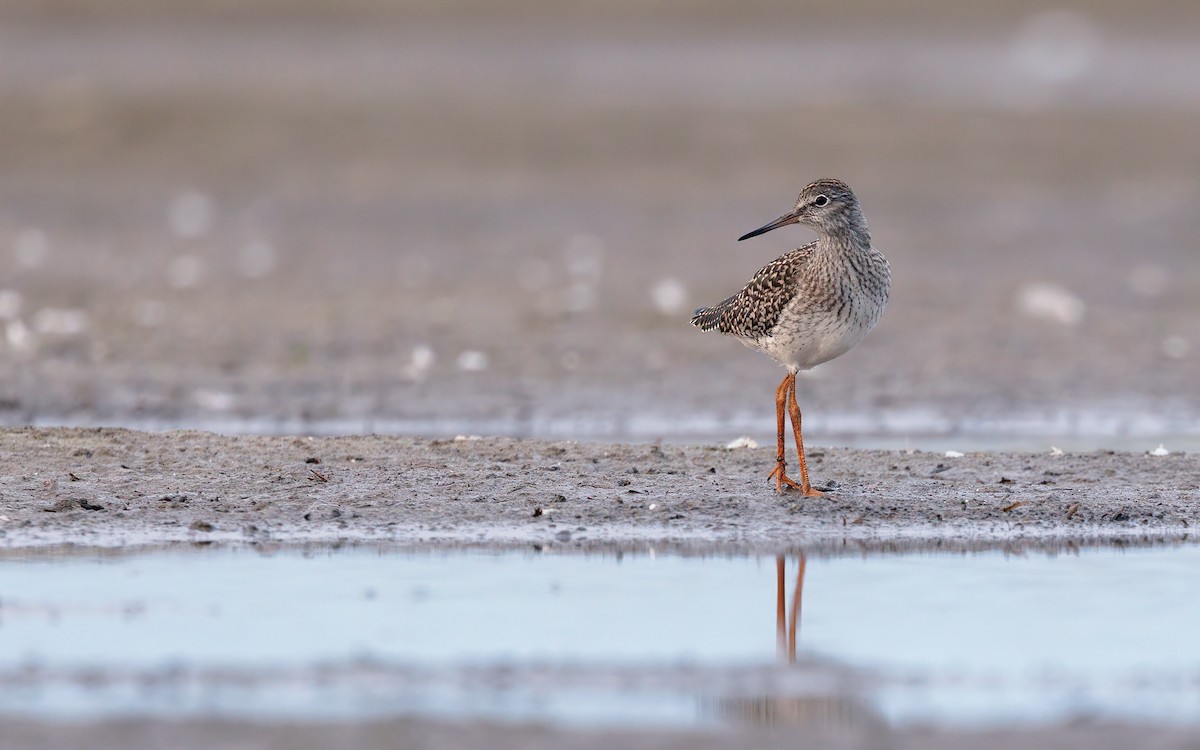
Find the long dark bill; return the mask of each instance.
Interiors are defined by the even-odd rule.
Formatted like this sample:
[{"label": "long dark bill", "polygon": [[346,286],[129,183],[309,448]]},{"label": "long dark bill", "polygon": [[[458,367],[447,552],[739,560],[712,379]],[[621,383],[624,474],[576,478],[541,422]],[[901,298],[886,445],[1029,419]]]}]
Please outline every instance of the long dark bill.
[{"label": "long dark bill", "polygon": [[771,222],[738,238],[738,242],[754,237],[758,236],[783,226],[796,223],[798,222],[798,216],[796,212],[792,212],[782,216]]}]

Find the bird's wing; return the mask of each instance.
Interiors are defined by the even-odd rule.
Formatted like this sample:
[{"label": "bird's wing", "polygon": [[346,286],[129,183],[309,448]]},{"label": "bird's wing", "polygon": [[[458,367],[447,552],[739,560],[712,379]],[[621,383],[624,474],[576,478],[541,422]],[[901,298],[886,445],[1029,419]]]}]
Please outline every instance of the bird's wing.
[{"label": "bird's wing", "polygon": [[722,333],[748,338],[755,338],[768,334],[774,327],[787,304],[795,297],[797,289],[795,281],[796,275],[810,259],[815,248],[815,242],[785,254],[760,269],[740,292],[711,307],[696,309],[691,323],[705,331],[716,330]]}]

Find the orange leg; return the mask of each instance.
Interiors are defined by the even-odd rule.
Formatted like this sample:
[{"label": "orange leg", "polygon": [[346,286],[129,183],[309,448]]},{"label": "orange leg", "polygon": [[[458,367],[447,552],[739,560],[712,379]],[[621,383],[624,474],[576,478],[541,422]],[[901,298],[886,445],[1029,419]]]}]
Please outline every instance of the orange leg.
[{"label": "orange leg", "polygon": [[788,391],[788,409],[794,433],[794,437],[797,449],[801,475],[800,490],[805,496],[814,497],[825,497],[823,493],[812,488],[809,479],[803,445],[801,423],[801,413],[796,400],[795,389],[795,376],[791,373]]},{"label": "orange leg", "polygon": [[775,479],[777,492],[781,494],[784,490],[784,485],[794,488],[800,488],[800,485],[785,475],[785,410],[788,392],[794,385],[794,374],[788,373],[778,387],[776,393],[777,421],[777,449],[776,464],[767,479]]}]

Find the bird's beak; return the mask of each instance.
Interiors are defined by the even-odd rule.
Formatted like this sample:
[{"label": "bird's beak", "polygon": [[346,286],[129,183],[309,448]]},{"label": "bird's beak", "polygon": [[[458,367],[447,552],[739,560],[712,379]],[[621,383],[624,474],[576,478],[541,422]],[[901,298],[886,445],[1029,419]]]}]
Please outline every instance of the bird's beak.
[{"label": "bird's beak", "polygon": [[761,235],[768,232],[786,225],[794,224],[799,222],[799,211],[794,211],[780,217],[769,223],[738,238],[738,242],[744,240]]}]

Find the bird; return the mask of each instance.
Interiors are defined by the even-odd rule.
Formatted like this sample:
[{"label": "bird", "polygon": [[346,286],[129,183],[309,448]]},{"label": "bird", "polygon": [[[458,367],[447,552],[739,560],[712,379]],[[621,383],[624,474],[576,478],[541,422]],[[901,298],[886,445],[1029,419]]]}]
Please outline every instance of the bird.
[{"label": "bird", "polygon": [[[844,181],[826,178],[811,182],[800,191],[793,210],[737,239],[743,241],[795,223],[816,231],[817,240],[783,254],[759,270],[739,292],[714,305],[696,309],[690,323],[704,331],[715,331],[734,337],[747,346],[769,356],[788,371],[775,392],[777,437],[776,461],[767,479],[774,479],[776,493],[794,488],[805,496],[820,497],[825,494],[810,485],[803,444],[800,410],[796,398],[796,374],[841,356],[858,344],[876,326],[887,304],[891,287],[891,268],[885,256],[873,246],[864,214],[856,195]],[[800,482],[788,477],[785,468],[785,408],[790,418],[800,466]]]}]

